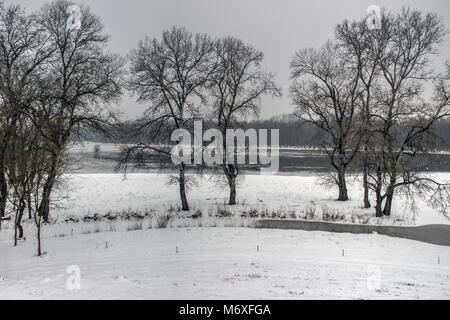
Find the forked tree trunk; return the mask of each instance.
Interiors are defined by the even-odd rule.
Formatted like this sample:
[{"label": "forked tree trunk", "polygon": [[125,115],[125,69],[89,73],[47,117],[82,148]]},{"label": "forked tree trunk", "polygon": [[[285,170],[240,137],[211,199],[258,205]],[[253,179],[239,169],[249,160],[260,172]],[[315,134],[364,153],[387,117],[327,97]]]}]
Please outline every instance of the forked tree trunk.
[{"label": "forked tree trunk", "polygon": [[182,211],[189,211],[189,207],[186,195],[186,190],[185,169],[185,165],[183,164],[182,163],[179,167],[179,180],[180,194],[182,205]]},{"label": "forked tree trunk", "polygon": [[346,183],[345,174],[345,168],[340,168],[338,171],[338,178],[339,196],[338,201],[347,201],[349,200],[348,196],[348,192]]}]

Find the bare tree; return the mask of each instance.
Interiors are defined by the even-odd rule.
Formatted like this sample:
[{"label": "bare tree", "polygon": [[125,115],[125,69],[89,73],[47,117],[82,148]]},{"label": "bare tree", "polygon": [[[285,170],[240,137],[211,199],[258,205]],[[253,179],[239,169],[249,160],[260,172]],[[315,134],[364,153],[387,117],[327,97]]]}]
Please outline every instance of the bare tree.
[{"label": "bare tree", "polygon": [[[227,129],[234,129],[237,121],[241,120],[250,114],[258,115],[260,107],[261,98],[266,95],[277,96],[281,96],[281,89],[277,87],[273,79],[273,75],[261,70],[261,64],[264,57],[263,53],[244,43],[238,39],[230,37],[216,41],[215,50],[217,64],[210,82],[211,94],[213,98],[213,113],[218,130],[222,133],[223,140],[222,144],[223,148],[223,161],[222,168],[230,190],[229,205],[236,205],[236,180],[239,174],[239,168],[235,161],[229,164],[227,154],[232,146],[227,146]],[[232,152],[234,158],[234,147]]]},{"label": "bare tree", "polygon": [[364,199],[364,208],[371,208],[369,196],[369,153],[373,151],[372,138],[372,125],[371,111],[378,103],[374,96],[380,75],[380,60],[382,52],[386,43],[384,32],[391,20],[385,11],[380,22],[385,27],[382,29],[369,29],[365,19],[354,22],[345,21],[336,27],[336,37],[338,42],[338,46],[343,50],[352,72],[359,75],[361,85],[364,90],[361,91],[358,104],[358,111],[361,121],[362,148],[361,163],[363,175]]},{"label": "bare tree", "polygon": [[50,42],[55,50],[51,60],[43,78],[46,95],[50,98],[46,104],[41,104],[39,109],[32,110],[31,118],[38,125],[40,117],[45,117],[50,125],[43,127],[40,131],[46,142],[47,151],[51,154],[50,166],[42,192],[41,203],[39,209],[44,221],[48,221],[50,200],[52,192],[61,162],[70,142],[75,139],[83,127],[90,127],[98,129],[115,121],[116,113],[108,105],[117,102],[121,95],[121,81],[123,61],[119,56],[105,52],[105,47],[109,38],[103,34],[103,26],[99,17],[91,12],[89,8],[80,5],[79,28],[68,28],[68,20],[70,16],[69,7],[74,4],[65,0],[58,0],[43,7],[40,16],[40,22],[50,38]]},{"label": "bare tree", "polygon": [[13,137],[22,113],[29,109],[39,90],[35,78],[41,67],[53,52],[52,48],[48,45],[46,35],[36,20],[36,16],[27,16],[20,6],[14,5],[6,7],[0,2],[0,119],[0,229],[2,218],[5,212],[8,193],[7,171],[6,157],[10,142]]},{"label": "bare tree", "polygon": [[[213,48],[211,39],[203,34],[193,34],[182,28],[173,27],[172,29],[163,32],[161,40],[147,37],[138,43],[137,48],[132,51],[130,55],[131,64],[129,84],[129,88],[136,94],[139,102],[150,104],[135,130],[140,133],[145,132],[150,140],[159,135],[162,130],[167,132],[179,129],[191,129],[193,120],[201,118],[201,107],[207,104],[204,94],[204,88],[212,72],[211,64]],[[182,207],[182,211],[190,211],[186,195],[186,178],[185,173],[186,165],[183,161],[178,167],[178,178]],[[144,142],[138,144],[125,153],[129,155],[138,152],[152,151],[170,155],[168,150],[161,147],[156,147]]]},{"label": "bare tree", "polygon": [[[448,101],[445,81],[433,73],[429,67],[429,60],[444,36],[444,27],[438,16],[408,9],[404,9],[396,16],[383,10],[380,28],[372,30],[368,28],[365,20],[351,23],[346,21],[336,27],[336,34],[339,45],[345,52],[346,58],[353,63],[353,72],[358,74],[363,89],[359,103],[359,111],[362,120],[361,133],[363,140],[364,151],[362,156],[363,164],[364,198],[365,208],[370,206],[368,199],[369,189],[374,191],[376,198],[376,216],[390,215],[395,191],[403,192],[411,197],[413,194],[423,196],[425,190],[434,190],[431,194],[442,199],[445,185],[426,177],[420,173],[423,167],[415,167],[410,164],[418,153],[424,154],[430,151],[433,129],[436,123],[448,115]],[[434,79],[435,85],[435,97],[429,101],[424,100],[424,87]]]},{"label": "bare tree", "polygon": [[15,228],[14,237],[14,244],[17,245],[17,241],[24,238],[24,231],[22,225],[22,220],[24,217],[25,211],[28,207],[29,219],[33,218],[33,207],[32,203],[34,187],[39,185],[48,164],[48,154],[43,147],[43,140],[38,130],[28,118],[22,117],[18,123],[14,135],[11,139],[8,150],[7,159],[7,173],[10,192],[9,196],[14,212],[14,224]]},{"label": "bare tree", "polygon": [[311,123],[325,132],[328,140],[323,143],[322,147],[328,155],[331,164],[337,174],[335,181],[339,188],[339,201],[345,201],[349,200],[346,179],[346,172],[348,167],[357,155],[361,141],[361,122],[358,116],[358,106],[363,90],[358,72],[354,72],[351,63],[346,59],[342,48],[328,41],[320,50],[308,49],[298,52],[291,63],[293,84],[291,88],[292,101],[296,108],[294,115],[300,119]]},{"label": "bare tree", "polygon": [[14,239],[14,244],[16,247],[18,239],[24,238],[23,228],[21,224],[26,207],[27,195],[27,189],[26,189],[29,170],[28,169],[28,156],[31,154],[29,148],[33,146],[34,142],[34,139],[30,139],[30,129],[23,123],[16,123],[17,128],[16,129],[13,136],[10,137],[9,147],[7,153],[6,167],[9,189],[9,196],[14,212],[14,224],[15,228]]},{"label": "bare tree", "polygon": [[[25,180],[25,186],[28,210],[31,217],[36,227],[37,252],[37,256],[43,255],[42,248],[41,234],[43,217],[40,213],[41,198],[43,194],[43,189],[46,183],[50,166],[51,154],[46,149],[44,145],[44,140],[38,131],[37,127],[34,127],[35,133],[33,136],[37,140],[34,144],[29,146],[29,155],[27,165],[27,177]],[[61,175],[58,175],[56,179],[60,179]]]},{"label": "bare tree", "polygon": [[[419,178],[417,170],[407,166],[408,158],[414,158],[418,152],[428,152],[429,148],[425,139],[432,131],[434,124],[441,119],[449,115],[448,86],[441,80],[436,82],[435,89],[436,93],[433,99],[427,102],[423,97],[425,85],[437,77],[432,72],[429,66],[429,60],[436,52],[437,46],[442,40],[445,33],[442,21],[435,14],[423,14],[418,11],[404,9],[397,16],[386,18],[386,23],[382,27],[381,32],[373,34],[379,42],[383,42],[383,49],[379,57],[380,75],[380,82],[377,86],[376,98],[379,103],[371,112],[377,149],[375,156],[373,173],[369,175],[372,180],[370,184],[375,192],[377,199],[376,212],[377,216],[386,215],[391,215],[392,203],[396,189],[406,187],[419,187],[420,183],[425,181],[430,182],[429,178]],[[403,130],[398,126],[401,122]]]}]

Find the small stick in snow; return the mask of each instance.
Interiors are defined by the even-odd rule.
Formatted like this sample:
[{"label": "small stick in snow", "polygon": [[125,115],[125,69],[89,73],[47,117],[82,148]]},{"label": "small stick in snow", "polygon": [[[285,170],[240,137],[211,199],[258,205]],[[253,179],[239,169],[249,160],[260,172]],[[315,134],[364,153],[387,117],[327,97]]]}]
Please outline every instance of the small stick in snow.
[{"label": "small stick in snow", "polygon": [[438,256],[438,264],[440,264],[440,256]]},{"label": "small stick in snow", "polygon": [[178,246],[176,246],[176,252],[178,255]]},{"label": "small stick in snow", "polygon": [[344,249],[342,249],[342,257],[346,256],[345,255]]},{"label": "small stick in snow", "polygon": [[106,249],[108,249],[108,242],[106,240]]},{"label": "small stick in snow", "polygon": [[257,252],[259,252],[259,244],[257,247]]}]

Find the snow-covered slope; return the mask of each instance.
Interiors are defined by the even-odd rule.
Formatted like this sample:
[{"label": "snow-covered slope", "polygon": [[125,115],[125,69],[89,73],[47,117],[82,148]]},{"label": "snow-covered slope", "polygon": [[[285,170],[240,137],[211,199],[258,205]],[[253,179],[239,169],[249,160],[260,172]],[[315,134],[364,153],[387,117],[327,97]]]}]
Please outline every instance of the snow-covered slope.
[{"label": "snow-covered slope", "polygon": [[[0,232],[0,299],[28,298],[35,299],[269,299],[422,299],[450,299],[450,248],[377,235],[357,235],[299,231],[220,228],[197,229],[165,229],[79,235],[45,240],[44,247],[49,254],[41,258],[35,256],[35,243],[31,238],[16,248],[11,248],[10,233]],[[66,285],[69,278],[67,268],[71,265],[79,266],[81,273],[81,290],[69,290]]]}]

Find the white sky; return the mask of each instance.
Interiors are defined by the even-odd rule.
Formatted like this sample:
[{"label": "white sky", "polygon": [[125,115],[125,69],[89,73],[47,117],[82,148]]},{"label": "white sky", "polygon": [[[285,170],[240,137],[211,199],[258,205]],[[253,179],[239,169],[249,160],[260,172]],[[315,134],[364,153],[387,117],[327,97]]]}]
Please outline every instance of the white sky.
[{"label": "white sky", "polygon": [[[111,36],[110,50],[125,56],[145,35],[159,38],[162,31],[174,25],[185,26],[189,31],[206,33],[212,36],[221,36],[230,35],[240,38],[265,53],[264,69],[276,74],[276,81],[283,89],[283,98],[263,100],[261,116],[265,118],[294,111],[288,96],[290,81],[289,63],[293,55],[297,50],[308,47],[319,47],[328,39],[333,37],[335,25],[345,19],[355,20],[364,16],[368,6],[374,4],[395,12],[405,6],[439,14],[444,20],[448,30],[450,26],[450,0],[444,0],[294,0],[124,0],[83,0],[77,1],[91,7],[92,11],[100,16],[106,28],[105,32]],[[124,97],[121,107],[127,118],[134,118],[142,113],[145,107],[136,103],[133,98]],[[14,2],[23,5],[29,12],[37,10],[48,0],[14,0]],[[450,60],[450,40],[448,36],[442,47],[439,63]]]}]

